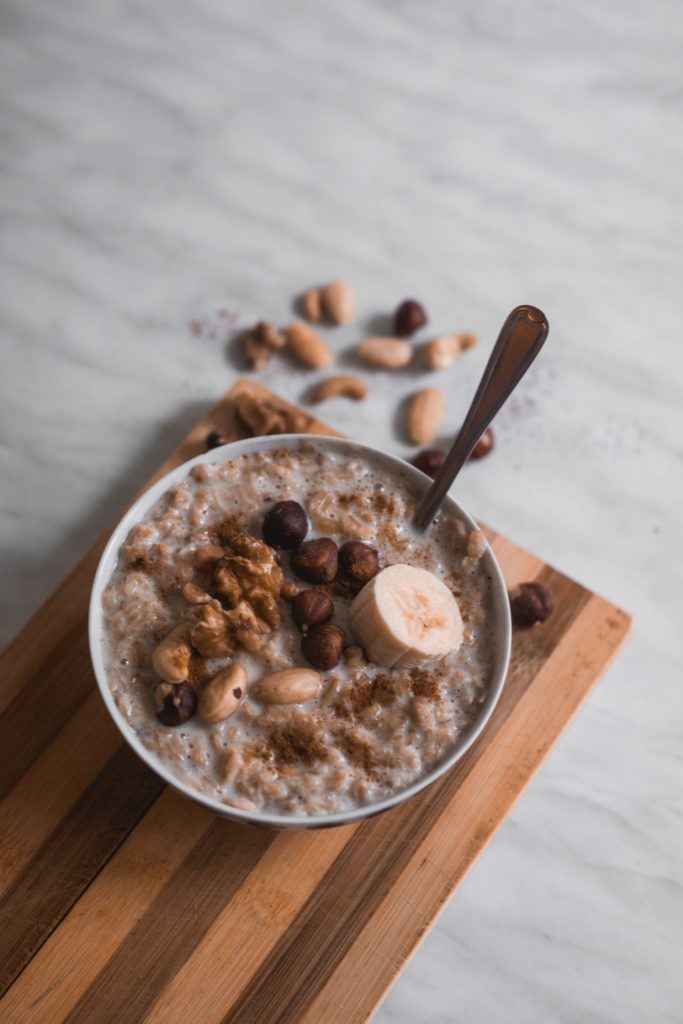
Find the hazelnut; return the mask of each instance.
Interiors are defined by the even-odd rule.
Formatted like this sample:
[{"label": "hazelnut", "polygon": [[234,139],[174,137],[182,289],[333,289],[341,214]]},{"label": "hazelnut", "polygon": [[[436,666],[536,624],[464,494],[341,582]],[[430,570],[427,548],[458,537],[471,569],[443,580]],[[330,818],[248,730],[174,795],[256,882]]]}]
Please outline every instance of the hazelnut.
[{"label": "hazelnut", "polygon": [[377,550],[362,542],[356,541],[349,541],[342,545],[339,551],[339,567],[340,575],[355,583],[363,585],[371,579],[379,572],[380,564]]},{"label": "hazelnut", "polygon": [[333,669],[341,659],[345,644],[345,634],[342,627],[329,623],[316,626],[302,638],[302,652],[309,662],[316,668],[323,670]]},{"label": "hazelnut", "polygon": [[266,514],[263,525],[263,537],[267,544],[275,548],[291,549],[295,548],[303,542],[308,531],[308,522],[306,513],[302,506],[294,501],[282,501],[274,505]]},{"label": "hazelnut", "polygon": [[488,455],[494,447],[494,436],[491,427],[487,427],[474,447],[468,459],[480,459]]},{"label": "hazelnut", "polygon": [[155,690],[155,698],[157,706],[157,718],[165,726],[174,727],[185,723],[195,714],[197,703],[196,691],[187,681],[179,684],[160,683]]},{"label": "hazelnut", "polygon": [[291,566],[296,575],[308,582],[316,584],[332,582],[337,574],[338,562],[338,556],[337,547],[330,538],[322,538],[301,543],[291,554]]},{"label": "hazelnut", "polygon": [[446,452],[440,449],[435,448],[431,449],[426,449],[418,453],[414,461],[414,466],[433,479],[434,479],[440,470],[444,463],[446,458]]},{"label": "hazelnut", "polygon": [[530,626],[536,623],[545,621],[550,615],[554,608],[554,599],[552,593],[543,585],[535,582],[521,583],[510,594],[510,604],[514,623],[519,626]]},{"label": "hazelnut", "polygon": [[233,433],[226,433],[214,430],[207,435],[204,442],[206,451],[212,450],[218,447],[220,447],[238,439],[238,435]]},{"label": "hazelnut", "polygon": [[310,589],[299,592],[292,603],[292,612],[296,624],[304,633],[310,628],[327,622],[333,614],[334,606],[333,602],[329,595],[321,591]]},{"label": "hazelnut", "polygon": [[408,299],[399,305],[395,314],[394,327],[396,335],[400,337],[410,336],[429,321],[424,308],[420,303],[412,299]]}]

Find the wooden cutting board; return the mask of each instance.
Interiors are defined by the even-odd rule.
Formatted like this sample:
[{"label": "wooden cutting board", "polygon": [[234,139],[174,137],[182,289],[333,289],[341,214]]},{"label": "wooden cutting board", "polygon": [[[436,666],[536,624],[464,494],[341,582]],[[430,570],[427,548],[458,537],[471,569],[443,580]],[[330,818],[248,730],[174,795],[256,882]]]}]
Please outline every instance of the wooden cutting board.
[{"label": "wooden cutting board", "polygon": [[[546,623],[515,634],[510,672],[500,704],[482,736],[454,770],[406,805],[353,827],[280,834],[220,819],[166,788],[126,746],[104,710],[89,663],[86,628],[89,592],[103,537],[36,614],[0,658],[0,970],[0,1020],[34,1024],[118,1022],[273,1024],[280,1022],[366,1022],[458,884],[628,635],[631,620],[625,613],[489,529],[488,533],[509,585],[534,578],[552,587],[557,609]],[[233,397],[244,390],[290,409],[255,382],[243,380],[194,428],[156,476],[200,452],[209,429],[235,429]],[[305,420],[311,433],[335,433],[313,419]]]}]

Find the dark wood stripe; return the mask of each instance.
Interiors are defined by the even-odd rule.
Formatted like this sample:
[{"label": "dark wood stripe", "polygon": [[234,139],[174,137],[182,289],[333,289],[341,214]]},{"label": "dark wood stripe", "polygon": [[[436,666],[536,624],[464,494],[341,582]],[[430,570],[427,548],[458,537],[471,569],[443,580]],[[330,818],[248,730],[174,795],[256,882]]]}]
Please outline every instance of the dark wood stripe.
[{"label": "dark wood stripe", "polygon": [[126,746],[121,746],[29,861],[7,892],[0,906],[0,994],[5,991],[45,941],[159,795],[165,784]]},{"label": "dark wood stripe", "polygon": [[[64,634],[36,669],[27,686],[14,698],[0,717],[0,747],[3,764],[0,776],[0,800],[4,797],[40,755],[51,740],[64,725],[96,685],[91,665],[87,641],[86,616],[88,585],[85,586],[83,618],[72,629]],[[2,656],[8,658],[9,651]]]},{"label": "dark wood stripe", "polygon": [[[295,1024],[302,1019],[356,939],[409,863],[414,852],[449,806],[453,796],[502,727],[522,695],[588,601],[591,594],[558,573],[544,571],[539,578],[552,585],[563,610],[536,630],[543,657],[516,662],[504,691],[505,696],[482,737],[455,768],[429,790],[399,808],[362,824],[322,879],[308,901],[225,1018],[222,1024]],[[515,637],[515,643],[526,644],[525,633]],[[486,837],[479,837],[478,850]],[[498,822],[491,821],[491,832]]]},{"label": "dark wood stripe", "polygon": [[276,832],[216,819],[152,903],[141,919],[67,1017],[68,1024],[93,1024],[97,1021],[115,1021],[119,1024],[138,1024],[153,1005],[165,987],[184,963],[276,836]]}]

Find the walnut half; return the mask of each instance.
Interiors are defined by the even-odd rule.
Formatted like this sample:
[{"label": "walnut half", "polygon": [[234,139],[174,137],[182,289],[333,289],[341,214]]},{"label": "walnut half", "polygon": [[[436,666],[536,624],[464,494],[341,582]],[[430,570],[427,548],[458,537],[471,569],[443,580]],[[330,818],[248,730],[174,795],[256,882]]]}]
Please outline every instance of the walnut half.
[{"label": "walnut half", "polygon": [[258,436],[285,433],[306,433],[313,421],[306,413],[291,408],[270,398],[258,398],[245,392],[236,396],[234,400],[234,407],[239,420],[254,436]]}]

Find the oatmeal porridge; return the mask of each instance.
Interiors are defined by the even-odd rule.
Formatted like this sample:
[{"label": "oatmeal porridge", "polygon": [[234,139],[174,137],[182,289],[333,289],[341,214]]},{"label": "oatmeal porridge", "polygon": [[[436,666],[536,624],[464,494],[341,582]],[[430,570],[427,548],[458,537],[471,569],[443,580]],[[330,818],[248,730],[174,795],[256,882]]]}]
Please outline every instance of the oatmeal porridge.
[{"label": "oatmeal porridge", "polygon": [[239,455],[226,464],[195,464],[185,480],[169,489],[127,537],[103,596],[105,662],[110,688],[119,711],[142,742],[181,782],[230,806],[279,814],[319,816],[371,804],[404,789],[438,764],[479,715],[493,672],[491,582],[480,562],[486,541],[452,514],[442,513],[425,536],[409,527],[419,494],[411,475],[319,441],[292,451],[288,447]]}]

